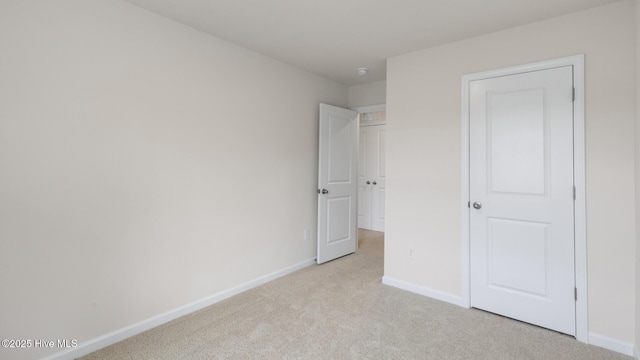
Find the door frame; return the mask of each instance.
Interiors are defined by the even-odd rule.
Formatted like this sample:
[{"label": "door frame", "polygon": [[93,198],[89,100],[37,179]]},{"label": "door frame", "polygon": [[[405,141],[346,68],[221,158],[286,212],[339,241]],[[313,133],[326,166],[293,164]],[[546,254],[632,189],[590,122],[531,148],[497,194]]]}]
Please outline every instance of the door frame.
[{"label": "door frame", "polygon": [[354,107],[350,108],[350,109],[355,111],[359,113],[359,114],[373,112],[386,111],[386,104],[380,104],[376,105],[372,105],[366,106]]},{"label": "door frame", "polygon": [[574,108],[574,166],[574,183],[576,194],[574,204],[575,250],[575,284],[577,291],[576,310],[576,339],[581,342],[588,343],[588,317],[587,260],[585,166],[585,140],[584,59],[584,54],[572,56],[488,71],[464,75],[462,77],[461,158],[461,182],[462,186],[460,204],[462,223],[462,255],[461,306],[471,308],[470,273],[470,211],[469,207],[470,195],[470,139],[469,124],[470,120],[469,91],[471,81],[567,66],[573,66],[573,73],[575,93]]}]

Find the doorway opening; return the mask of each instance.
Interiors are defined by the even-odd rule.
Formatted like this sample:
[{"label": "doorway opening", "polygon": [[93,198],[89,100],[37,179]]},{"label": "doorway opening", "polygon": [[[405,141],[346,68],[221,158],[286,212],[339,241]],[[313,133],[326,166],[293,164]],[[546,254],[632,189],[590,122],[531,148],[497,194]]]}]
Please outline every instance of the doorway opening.
[{"label": "doorway opening", "polygon": [[384,104],[362,108],[353,109],[359,113],[359,119],[357,189],[358,218],[357,225],[359,229],[384,232],[385,212],[386,168],[386,109]]},{"label": "doorway opening", "polygon": [[[359,228],[370,231],[384,232],[384,195],[386,179],[385,152],[386,137],[385,128],[385,105],[380,105],[350,110],[320,103],[319,138],[318,208],[318,229],[316,262],[320,264],[355,252],[359,245],[358,236]],[[369,222],[363,223],[364,217]]]}]

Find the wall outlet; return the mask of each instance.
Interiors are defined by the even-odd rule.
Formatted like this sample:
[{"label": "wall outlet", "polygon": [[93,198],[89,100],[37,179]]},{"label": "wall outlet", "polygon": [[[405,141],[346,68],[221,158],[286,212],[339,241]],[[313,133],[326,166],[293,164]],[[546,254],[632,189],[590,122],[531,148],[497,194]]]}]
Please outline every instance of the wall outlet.
[{"label": "wall outlet", "polygon": [[305,241],[309,241],[310,239],[310,230],[307,228],[305,228],[304,231],[304,239]]},{"label": "wall outlet", "polygon": [[415,260],[415,250],[411,244],[408,248],[408,258],[413,260],[414,258]]}]

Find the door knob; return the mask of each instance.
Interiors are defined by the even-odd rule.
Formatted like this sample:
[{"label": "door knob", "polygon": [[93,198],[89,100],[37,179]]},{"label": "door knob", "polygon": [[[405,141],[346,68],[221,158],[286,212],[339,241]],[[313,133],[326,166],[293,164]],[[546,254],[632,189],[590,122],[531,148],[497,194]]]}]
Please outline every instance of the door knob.
[{"label": "door knob", "polygon": [[327,194],[330,192],[326,189],[323,189],[321,190],[322,194]]},{"label": "door knob", "polygon": [[366,181],[367,186],[368,185],[372,183],[370,181]]},{"label": "door knob", "polygon": [[482,204],[479,202],[474,202],[473,205],[474,209],[480,209],[482,208]]},{"label": "door knob", "polygon": [[377,185],[377,182],[375,181],[374,180],[372,184],[374,185]]}]

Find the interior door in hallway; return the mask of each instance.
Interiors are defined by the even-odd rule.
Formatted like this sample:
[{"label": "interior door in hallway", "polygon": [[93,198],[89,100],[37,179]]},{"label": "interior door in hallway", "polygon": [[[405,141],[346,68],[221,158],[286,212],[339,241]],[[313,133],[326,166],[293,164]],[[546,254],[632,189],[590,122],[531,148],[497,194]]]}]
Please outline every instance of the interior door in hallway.
[{"label": "interior door in hallway", "polygon": [[573,139],[573,66],[561,67],[472,81],[470,85],[470,254],[471,306],[572,335],[576,334],[575,309]]},{"label": "interior door in hallway", "polygon": [[385,187],[386,183],[385,164],[386,125],[360,126],[359,143],[358,186],[358,227],[364,229],[378,231],[384,231],[384,225]]},{"label": "interior door in hallway", "polygon": [[317,259],[318,264],[355,252],[357,247],[357,208],[356,197],[358,151],[358,139],[357,112],[320,103],[319,133],[318,218]]}]

